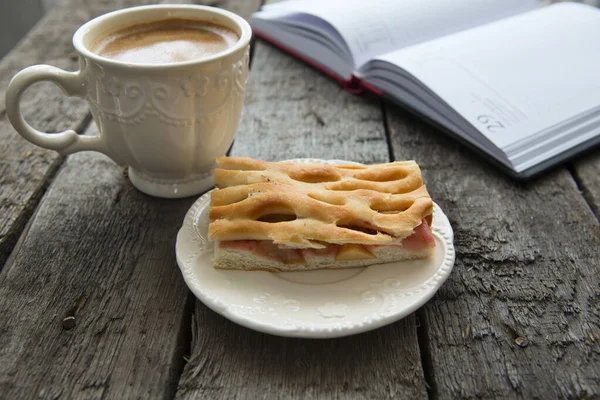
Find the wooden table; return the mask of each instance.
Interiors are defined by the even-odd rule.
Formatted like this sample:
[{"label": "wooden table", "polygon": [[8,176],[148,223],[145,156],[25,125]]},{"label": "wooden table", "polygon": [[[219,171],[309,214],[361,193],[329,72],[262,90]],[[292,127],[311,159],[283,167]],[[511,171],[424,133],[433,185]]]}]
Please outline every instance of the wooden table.
[{"label": "wooden table", "polygon": [[[374,97],[349,95],[335,83],[296,60],[259,41],[254,46],[245,110],[231,154],[274,160],[300,157],[335,158],[371,163],[414,158],[421,166],[429,191],[449,216],[456,233],[457,262],[448,281],[427,305],[401,321],[365,334],[333,340],[283,339],[242,328],[209,310],[186,289],[175,260],[175,235],[194,198],[175,200],[154,199],[134,190],[119,167],[100,154],[82,153],[64,158],[29,144],[11,129],[0,100],[0,310],[0,399],[112,398],[369,399],[532,398],[600,398],[600,154],[599,150],[528,183],[517,183],[493,169],[483,159],[407,113]],[[65,0],[36,26],[0,64],[0,99],[12,74],[25,66],[43,62],[74,70],[78,60],[70,41],[73,33],[84,21],[118,7],[113,1]],[[84,134],[97,132],[84,101],[63,97],[54,86],[42,84],[29,91],[23,105],[30,122],[41,130],[57,131],[72,127]],[[259,7],[260,0],[209,2],[248,17]],[[143,0],[121,0],[118,8],[147,2]]]}]

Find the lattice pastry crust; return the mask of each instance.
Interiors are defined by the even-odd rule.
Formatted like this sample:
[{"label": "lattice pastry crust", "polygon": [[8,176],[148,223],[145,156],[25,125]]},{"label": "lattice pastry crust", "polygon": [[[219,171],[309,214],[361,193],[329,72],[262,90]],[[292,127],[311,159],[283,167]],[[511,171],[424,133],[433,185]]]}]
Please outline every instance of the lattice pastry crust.
[{"label": "lattice pastry crust", "polygon": [[215,241],[252,240],[268,240],[282,247],[323,249],[328,243],[337,244],[353,243],[367,245],[382,245],[398,243],[412,234],[414,229],[425,219],[431,226],[433,203],[423,183],[420,169],[414,161],[402,161],[385,164],[362,166],[344,166],[315,163],[269,162],[245,158],[219,157],[214,176],[217,189],[211,193],[209,239]]}]

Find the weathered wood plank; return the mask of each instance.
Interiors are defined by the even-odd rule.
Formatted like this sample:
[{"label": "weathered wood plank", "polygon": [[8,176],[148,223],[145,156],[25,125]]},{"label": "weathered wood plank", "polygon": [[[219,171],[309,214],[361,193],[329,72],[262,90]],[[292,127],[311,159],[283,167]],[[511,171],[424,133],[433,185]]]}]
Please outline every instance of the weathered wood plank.
[{"label": "weathered wood plank", "polygon": [[[111,0],[64,0],[44,17],[16,47],[0,61],[0,140],[2,144],[0,152],[0,271],[15,244],[19,235],[39,201],[49,180],[54,174],[63,160],[56,152],[44,150],[27,142],[14,131],[8,120],[4,111],[4,98],[7,85],[14,74],[25,67],[35,64],[45,63],[69,70],[76,70],[78,66],[78,57],[72,45],[72,36],[78,27],[90,19],[107,12],[114,10],[117,5]],[[57,87],[49,83],[38,83],[25,93],[22,104],[23,113],[31,125],[43,131],[54,132],[72,128],[81,133],[89,121],[89,112],[85,101],[80,99],[65,97]],[[124,0],[119,2],[118,7],[157,3],[150,0]]]},{"label": "weathered wood plank", "polygon": [[[70,70],[77,69],[77,57],[71,42],[72,35],[79,26],[91,18],[112,9],[114,5],[108,0],[92,2],[70,0],[62,2],[44,17],[15,48],[0,61],[0,140],[2,147],[0,156],[0,271],[18,238],[18,237],[42,195],[49,179],[53,176],[63,159],[55,152],[44,150],[25,141],[13,129],[4,112],[4,98],[7,85],[14,74],[29,65],[46,63]],[[84,100],[64,97],[57,87],[48,83],[34,85],[24,96],[22,109],[28,121],[39,129],[51,132],[72,128],[80,132],[86,125],[88,112]]]},{"label": "weathered wood plank", "polygon": [[421,399],[426,397],[418,347],[414,342],[416,333],[414,316],[375,331],[343,338],[327,340],[283,338],[259,333],[236,325],[197,303],[194,316],[195,328],[192,345],[192,355],[184,370],[176,398],[181,399],[326,399]]},{"label": "weathered wood plank", "polygon": [[[420,360],[414,316],[372,332],[336,340],[309,340],[280,338],[251,331],[226,320],[196,300],[194,320],[195,326],[190,361],[185,367],[176,398],[318,399],[325,398],[352,399],[394,398],[422,398],[427,395]],[[358,98],[345,92],[336,84],[292,58],[262,43],[258,43],[255,49],[244,114],[231,154],[271,160],[305,157],[345,159],[369,163],[388,161],[388,153],[380,104],[378,100]]]},{"label": "weathered wood plank", "polygon": [[584,197],[587,201],[597,218],[600,219],[600,151],[596,151],[586,156],[573,162],[573,172]]},{"label": "weathered wood plank", "polygon": [[429,340],[428,347],[435,398],[591,398],[600,396],[600,294],[598,285],[600,278],[600,231],[598,223],[581,197],[571,176],[565,169],[555,171],[529,183],[516,183],[473,156],[471,152],[403,111],[391,106],[386,108],[392,135],[393,149],[397,159],[416,159],[423,168],[425,181],[432,196],[447,213],[455,229],[457,256],[455,270],[440,291],[424,308],[422,315]]},{"label": "weathered wood plank", "polygon": [[[82,153],[69,156],[44,196],[29,227],[0,276],[0,398],[173,398],[190,339],[191,313],[193,304],[175,262],[175,237],[184,216],[195,199],[167,200],[152,198],[135,190],[122,174],[121,169],[101,154]],[[93,124],[87,133],[98,134]],[[221,4],[235,4],[233,0]]]},{"label": "weathered wood plank", "polygon": [[[167,397],[173,394],[183,363],[183,353],[190,321],[185,305],[189,296],[175,262],[174,249],[176,231],[193,199],[174,201],[151,198],[135,190],[121,173],[121,169],[104,156],[91,153],[82,153],[69,157],[41,202],[29,231],[13,260],[0,276],[0,390],[5,398],[98,398]],[[69,329],[64,317],[74,316],[75,327]]]},{"label": "weathered wood plank", "polygon": [[348,94],[337,84],[274,48],[261,42],[256,45],[251,76],[247,92],[243,118],[231,154],[251,155],[269,160],[309,157],[330,159],[335,158],[369,163],[389,161],[387,147],[379,101],[365,101]]}]

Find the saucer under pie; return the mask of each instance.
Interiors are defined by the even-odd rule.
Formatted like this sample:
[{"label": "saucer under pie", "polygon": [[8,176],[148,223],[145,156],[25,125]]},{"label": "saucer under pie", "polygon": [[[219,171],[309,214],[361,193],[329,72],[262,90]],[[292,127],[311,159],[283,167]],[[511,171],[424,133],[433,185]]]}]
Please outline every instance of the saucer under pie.
[{"label": "saucer under pie", "polygon": [[433,212],[433,203],[423,183],[420,169],[414,161],[404,161],[366,166],[358,165],[333,165],[318,163],[268,162],[246,158],[219,157],[214,175],[216,189],[211,194],[209,239],[215,243],[213,264],[215,268],[244,270],[297,271],[330,268],[347,268],[429,257],[434,253],[435,241],[430,229]]}]

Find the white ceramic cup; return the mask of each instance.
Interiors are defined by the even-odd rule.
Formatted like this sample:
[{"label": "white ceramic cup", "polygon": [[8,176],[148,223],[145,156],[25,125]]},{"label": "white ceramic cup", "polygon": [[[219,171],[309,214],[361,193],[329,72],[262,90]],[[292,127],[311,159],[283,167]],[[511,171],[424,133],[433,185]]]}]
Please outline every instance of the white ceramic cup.
[{"label": "white ceramic cup", "polygon": [[[129,166],[129,177],[134,186],[145,193],[159,197],[177,198],[198,194],[213,187],[212,175],[215,158],[224,154],[232,143],[240,118],[247,79],[251,28],[243,18],[227,11],[211,7],[187,5],[154,5],[125,9],[106,14],[88,22],[77,30],[73,38],[73,44],[79,55],[79,72],[69,72],[47,65],[32,66],[21,71],[10,82],[6,95],[6,113],[15,130],[26,139],[41,147],[58,151],[62,155],[89,150],[102,152],[119,164]],[[212,22],[230,29],[239,35],[238,42],[222,52],[204,59],[156,65],[133,64],[106,58],[92,52],[90,48],[97,40],[116,30],[134,25],[169,18],[180,18]],[[51,81],[60,87],[66,95],[80,97],[87,100],[100,134],[96,136],[79,136],[73,129],[54,134],[42,133],[26,123],[20,111],[20,98],[26,88],[38,81]]]}]

